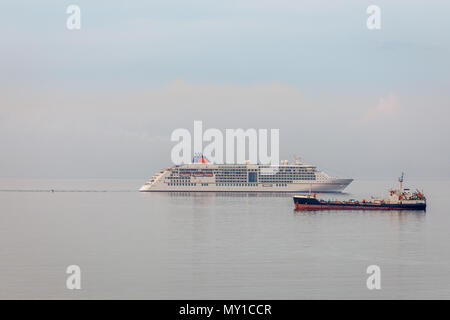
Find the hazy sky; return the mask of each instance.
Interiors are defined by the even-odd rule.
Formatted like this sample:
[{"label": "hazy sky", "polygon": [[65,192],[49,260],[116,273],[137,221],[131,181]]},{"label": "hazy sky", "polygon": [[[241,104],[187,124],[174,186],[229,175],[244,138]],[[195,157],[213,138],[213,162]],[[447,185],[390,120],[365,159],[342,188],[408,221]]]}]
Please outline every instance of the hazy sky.
[{"label": "hazy sky", "polygon": [[[291,158],[295,154],[331,173],[354,178],[396,178],[403,169],[412,178],[450,178],[450,3],[446,1],[270,1],[266,0],[212,1],[86,1],[35,1],[1,0],[0,8],[0,177],[125,177],[146,179],[159,169],[170,165],[171,131],[181,127],[192,130],[194,120],[203,120],[204,128],[280,128],[281,158]],[[66,7],[75,3],[81,7],[81,30],[69,31],[66,27]],[[368,30],[366,9],[371,3],[381,7],[381,30]]]}]

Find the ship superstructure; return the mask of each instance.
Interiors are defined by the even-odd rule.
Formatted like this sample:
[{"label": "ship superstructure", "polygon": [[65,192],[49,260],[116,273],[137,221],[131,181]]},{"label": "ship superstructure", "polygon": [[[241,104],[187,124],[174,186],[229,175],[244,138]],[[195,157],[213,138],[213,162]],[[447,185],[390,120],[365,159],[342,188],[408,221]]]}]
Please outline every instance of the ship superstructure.
[{"label": "ship superstructure", "polygon": [[274,165],[252,164],[248,162],[244,164],[212,164],[203,155],[196,155],[191,164],[176,165],[162,170],[145,183],[139,190],[146,192],[170,192],[174,191],[181,192],[297,192],[340,192],[351,183],[354,179],[344,179],[332,177],[323,172],[318,171],[315,166],[302,163],[297,159],[292,165],[287,160],[281,161],[281,165]]}]

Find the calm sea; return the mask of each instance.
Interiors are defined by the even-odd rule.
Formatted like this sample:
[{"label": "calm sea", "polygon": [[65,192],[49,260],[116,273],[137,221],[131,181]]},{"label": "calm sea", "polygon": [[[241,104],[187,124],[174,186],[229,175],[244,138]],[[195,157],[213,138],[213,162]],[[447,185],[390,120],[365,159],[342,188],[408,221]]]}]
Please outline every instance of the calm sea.
[{"label": "calm sea", "polygon": [[[63,299],[132,299],[307,299],[326,298],[349,299],[353,298],[386,299],[450,298],[450,238],[449,181],[407,181],[424,190],[428,200],[427,212],[366,212],[362,211],[294,212],[291,195],[219,194],[173,194],[136,192],[144,180],[66,180],[0,179],[0,288],[0,298]],[[342,194],[323,195],[329,198],[367,198],[371,195],[383,195],[395,181],[356,181]],[[66,267],[77,264],[81,269],[81,290],[66,290]],[[381,290],[368,290],[366,286],[366,267],[377,264],[381,269]]]}]

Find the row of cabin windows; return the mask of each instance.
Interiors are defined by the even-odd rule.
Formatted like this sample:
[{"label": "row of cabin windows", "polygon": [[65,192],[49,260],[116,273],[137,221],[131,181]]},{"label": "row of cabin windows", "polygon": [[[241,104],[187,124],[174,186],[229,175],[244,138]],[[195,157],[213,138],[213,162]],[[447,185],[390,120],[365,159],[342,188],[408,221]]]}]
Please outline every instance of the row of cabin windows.
[{"label": "row of cabin windows", "polygon": [[[216,184],[216,186],[258,186],[258,184],[256,183],[239,183],[235,184],[231,183],[226,183],[228,184]],[[168,183],[169,186],[195,186],[198,184],[194,183]],[[285,183],[280,183],[275,185],[278,187],[287,187],[287,184]],[[202,183],[201,186],[208,186],[208,183]]]},{"label": "row of cabin windows", "polygon": [[220,184],[220,183],[215,185],[220,186],[257,186],[257,184],[251,183],[234,183]]},{"label": "row of cabin windows", "polygon": [[[216,175],[235,175],[233,176],[240,175],[245,175],[251,172],[252,171],[248,171],[228,172],[223,172],[225,171],[220,172],[202,171],[202,173],[212,173]],[[285,171],[279,171],[275,174],[282,175],[296,175],[294,176],[301,175],[309,175],[314,174],[314,172],[310,172],[302,171],[298,172],[292,171],[293,172]],[[179,172],[173,172],[169,175],[172,176],[178,176],[182,174]],[[260,173],[260,175],[264,175],[262,174]]]},{"label": "row of cabin windows", "polygon": [[[281,177],[293,177],[299,178],[308,177],[312,177],[316,176],[312,173],[289,173],[277,172],[279,173],[269,174],[261,174],[258,176],[271,176],[280,178]],[[216,173],[215,176],[218,177],[228,178],[229,177],[246,177],[248,173]],[[184,179],[190,179],[191,175],[189,175],[170,174],[168,178],[171,179],[175,179],[179,178]]]},{"label": "row of cabin windows", "polygon": [[[168,183],[169,186],[195,186],[198,184],[196,183]],[[208,183],[202,183],[201,186],[208,186]]]},{"label": "row of cabin windows", "polygon": [[[259,173],[259,174],[255,172],[253,174],[257,174],[260,176],[270,175],[279,176],[296,176],[294,177],[303,176],[312,176],[316,174],[311,173],[282,173],[278,172],[264,173]],[[218,173],[214,175],[217,176],[227,176],[225,177],[232,176],[246,176],[253,173],[249,172],[247,173]]]},{"label": "row of cabin windows", "polygon": [[266,176],[268,177],[260,177],[260,181],[268,181],[285,180],[314,180],[317,178],[313,177],[270,177]]}]

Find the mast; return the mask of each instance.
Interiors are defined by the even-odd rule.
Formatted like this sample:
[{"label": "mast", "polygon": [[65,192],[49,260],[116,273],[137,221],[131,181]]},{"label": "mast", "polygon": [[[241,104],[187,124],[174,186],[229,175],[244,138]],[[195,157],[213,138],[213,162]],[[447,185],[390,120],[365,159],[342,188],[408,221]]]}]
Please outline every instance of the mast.
[{"label": "mast", "polygon": [[402,184],[404,180],[404,174],[402,171],[402,173],[398,180],[399,182],[399,191],[401,194],[402,190]]}]

